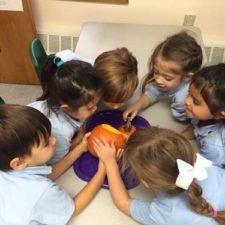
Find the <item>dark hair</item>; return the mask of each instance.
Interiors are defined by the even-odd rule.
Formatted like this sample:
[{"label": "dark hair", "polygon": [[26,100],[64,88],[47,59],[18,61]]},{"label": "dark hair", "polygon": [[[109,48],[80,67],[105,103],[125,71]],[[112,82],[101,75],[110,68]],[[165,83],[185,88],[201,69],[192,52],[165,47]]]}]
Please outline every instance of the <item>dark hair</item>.
[{"label": "dark hair", "polygon": [[220,116],[221,111],[225,111],[225,64],[221,62],[221,64],[209,66],[202,69],[195,74],[191,82],[199,91],[210,110],[212,114],[216,117]]},{"label": "dark hair", "polygon": [[16,157],[21,157],[31,154],[31,148],[35,145],[40,145],[40,139],[43,138],[47,141],[50,135],[51,131],[51,125],[48,119],[41,113],[37,110],[28,106],[10,105],[5,104],[0,106],[0,170],[5,171],[11,170],[10,161]]},{"label": "dark hair", "polygon": [[117,49],[105,52],[104,52],[97,57],[95,61],[94,66],[98,74],[98,75],[102,82],[103,90],[103,100],[107,102],[122,103],[128,100],[131,98],[138,84],[137,65],[137,60],[127,48],[117,48]]},{"label": "dark hair", "polygon": [[[176,159],[180,159],[194,166],[196,159],[196,153],[189,141],[181,135],[171,130],[154,127],[147,127],[136,131],[128,140],[123,153],[123,160],[126,168],[128,164],[140,180],[141,179],[148,183],[151,187],[171,194],[175,194],[183,192],[184,190],[176,186],[176,180],[179,173]],[[211,217],[213,212],[213,208],[202,195],[202,189],[198,184],[193,182],[189,187],[187,191],[187,199],[192,210],[199,214]],[[225,211],[218,211],[218,217],[214,219],[221,224],[225,224]]]},{"label": "dark hair", "polygon": [[77,110],[78,108],[87,104],[93,100],[95,93],[101,94],[101,85],[100,80],[97,76],[95,70],[91,64],[77,60],[73,60],[65,62],[64,64],[58,67],[54,64],[53,60],[55,56],[51,55],[48,59],[42,70],[41,77],[41,83],[43,91],[43,95],[37,99],[40,100],[47,100],[48,106],[53,110],[58,109],[61,104],[67,104],[71,109]]},{"label": "dark hair", "polygon": [[181,75],[185,75],[191,72],[193,73],[199,70],[201,66],[202,62],[202,50],[200,46],[195,39],[191,36],[185,31],[176,34],[169,37],[164,41],[159,44],[155,49],[150,59],[149,66],[149,72],[146,76],[143,82],[142,88],[142,92],[144,92],[147,84],[148,85],[153,79],[154,73],[154,67],[157,56],[161,56],[164,60],[169,61],[173,61],[180,65],[181,67],[181,71],[176,71],[176,73]]}]

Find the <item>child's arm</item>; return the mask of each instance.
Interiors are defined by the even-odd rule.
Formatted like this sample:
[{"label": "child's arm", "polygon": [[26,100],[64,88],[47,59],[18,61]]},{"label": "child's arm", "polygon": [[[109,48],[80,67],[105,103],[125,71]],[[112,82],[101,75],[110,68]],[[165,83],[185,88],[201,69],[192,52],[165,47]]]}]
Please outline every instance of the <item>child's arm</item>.
[{"label": "child's arm", "polygon": [[71,141],[70,151],[76,147],[82,140],[85,134],[85,127],[83,124],[78,131],[74,136]]},{"label": "child's arm", "polygon": [[150,105],[151,105],[151,101],[150,97],[146,95],[142,95],[134,104],[124,111],[123,116],[124,120],[126,120],[128,116],[132,119],[131,120],[137,115],[139,111],[145,108]]},{"label": "child's arm", "polygon": [[99,165],[98,170],[95,175],[81,191],[74,197],[75,211],[73,215],[76,216],[89,204],[96,194],[101,187],[104,181],[106,174],[105,168],[104,164],[100,161],[99,160]]},{"label": "child's arm", "polygon": [[104,163],[105,166],[109,184],[111,196],[114,203],[117,207],[119,209],[126,214],[126,215],[131,216],[130,209],[130,205],[132,200],[129,195],[121,178],[119,170],[116,159],[115,146],[112,144],[111,146],[102,136],[102,140],[97,140],[96,138],[94,142],[95,148],[95,149],[99,157]]},{"label": "child's arm", "polygon": [[88,134],[85,134],[80,144],[79,143],[76,147],[69,151],[67,155],[62,159],[55,163],[51,165],[52,167],[52,173],[48,175],[48,178],[52,180],[54,180],[56,179],[66,171],[74,162],[76,160],[80,157],[83,152],[87,151],[87,139],[90,134],[91,133],[86,133]]},{"label": "child's arm", "polygon": [[194,128],[192,124],[191,124],[181,132],[182,135],[189,140],[195,139]]}]

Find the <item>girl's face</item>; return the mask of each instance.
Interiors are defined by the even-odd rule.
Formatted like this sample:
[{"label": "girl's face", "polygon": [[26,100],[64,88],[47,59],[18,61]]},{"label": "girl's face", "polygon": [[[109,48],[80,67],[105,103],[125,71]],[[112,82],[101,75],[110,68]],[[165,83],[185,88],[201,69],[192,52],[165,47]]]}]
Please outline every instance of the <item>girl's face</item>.
[{"label": "girl's face", "polygon": [[36,166],[44,164],[52,158],[55,152],[56,142],[56,138],[52,136],[50,136],[47,141],[43,138],[41,138],[40,144],[39,146],[35,145],[32,147],[31,151],[31,155],[25,156],[24,159],[26,162],[28,166]]},{"label": "girl's face", "polygon": [[180,85],[183,80],[183,76],[179,74],[177,74],[173,71],[181,71],[181,68],[179,64],[173,61],[168,61],[164,60],[161,56],[157,56],[156,59],[154,67],[154,76],[155,82],[158,87],[161,91],[167,91],[172,90],[176,88]]},{"label": "girl's face", "polygon": [[198,89],[192,84],[189,88],[189,93],[186,99],[186,112],[188,117],[191,118],[201,120],[206,120],[213,119],[214,117],[211,113],[209,108],[205,101],[204,100]]},{"label": "girl's face", "polygon": [[72,111],[67,112],[68,115],[75,119],[81,120],[85,120],[91,116],[97,109],[97,105],[100,99],[100,96],[96,94],[95,93],[93,100],[86,105],[79,107],[76,111],[70,112]]}]

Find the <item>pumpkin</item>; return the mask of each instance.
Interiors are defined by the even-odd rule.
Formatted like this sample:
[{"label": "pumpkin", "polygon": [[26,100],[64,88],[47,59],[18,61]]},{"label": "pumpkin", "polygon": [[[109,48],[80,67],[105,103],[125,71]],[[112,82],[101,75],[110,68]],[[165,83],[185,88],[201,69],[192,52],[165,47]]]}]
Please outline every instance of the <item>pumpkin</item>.
[{"label": "pumpkin", "polygon": [[128,131],[126,128],[126,125],[122,125],[122,126],[117,129],[126,137],[127,140],[136,130],[136,127],[132,125],[131,126]]},{"label": "pumpkin", "polygon": [[101,124],[97,126],[91,131],[90,137],[89,135],[87,142],[87,147],[89,151],[93,156],[97,157],[93,144],[93,139],[96,138],[101,140],[101,136],[105,136],[103,137],[110,143],[114,142],[115,146],[117,150],[124,147],[124,145],[126,141],[126,139],[120,131],[113,127],[107,124]]}]

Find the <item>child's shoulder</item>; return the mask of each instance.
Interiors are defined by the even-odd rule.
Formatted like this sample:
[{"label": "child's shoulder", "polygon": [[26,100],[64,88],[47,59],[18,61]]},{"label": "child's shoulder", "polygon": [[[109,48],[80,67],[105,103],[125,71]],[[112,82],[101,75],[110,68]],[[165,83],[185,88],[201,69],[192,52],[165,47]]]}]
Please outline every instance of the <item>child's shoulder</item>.
[{"label": "child's shoulder", "polygon": [[42,100],[44,101],[36,101],[29,104],[28,105],[28,106],[36,109],[43,113],[45,115],[49,114],[47,113],[49,109],[48,110],[48,106],[46,100]]},{"label": "child's shoulder", "polygon": [[[63,219],[63,221],[67,222],[71,216],[74,210],[74,205],[72,200],[68,194],[63,190],[59,188],[56,184],[45,176],[50,172],[51,172],[50,167],[41,166],[34,168],[28,168],[22,171],[0,172],[0,198],[3,199],[3,202],[7,202],[7,208],[0,202],[0,208],[5,207],[3,218],[10,222],[10,224],[14,224],[13,218],[17,218],[16,224],[30,224],[31,220],[39,221],[43,220],[40,218],[48,218],[48,221],[58,219]],[[65,212],[62,207],[68,207],[68,212]],[[48,209],[49,207],[53,209],[50,214]],[[48,224],[47,220],[43,223]],[[23,217],[17,216],[19,215],[23,215]],[[1,211],[0,216],[1,218]]]},{"label": "child's shoulder", "polygon": [[182,81],[184,82],[180,82],[182,83],[174,90],[176,94],[177,93],[179,95],[183,95],[181,94],[187,95],[189,88],[190,82],[188,81]]},{"label": "child's shoulder", "polygon": [[215,201],[216,202],[218,203],[218,199],[222,199],[220,200],[223,201],[223,208],[225,208],[225,189],[220,187],[222,187],[225,186],[225,169],[216,166],[212,166],[207,169],[207,179],[200,181],[198,181],[203,190],[203,194],[206,199],[208,199],[213,205]]}]

